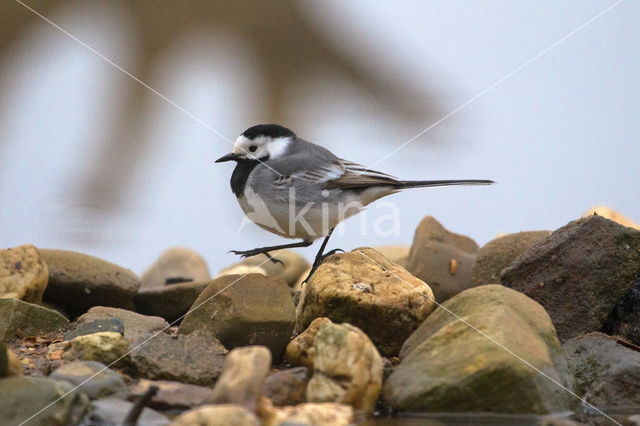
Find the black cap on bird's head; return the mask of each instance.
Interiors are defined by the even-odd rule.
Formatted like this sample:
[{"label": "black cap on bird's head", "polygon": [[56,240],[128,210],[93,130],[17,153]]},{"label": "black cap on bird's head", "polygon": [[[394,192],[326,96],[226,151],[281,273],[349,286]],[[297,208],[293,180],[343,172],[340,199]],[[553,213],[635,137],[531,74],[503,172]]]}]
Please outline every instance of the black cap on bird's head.
[{"label": "black cap on bird's head", "polygon": [[218,162],[252,160],[253,161],[257,160],[264,161],[268,158],[274,158],[278,157],[284,153],[290,141],[296,137],[295,133],[289,129],[283,126],[275,124],[259,124],[246,129],[238,138],[235,142],[233,152],[226,155],[215,161]]}]

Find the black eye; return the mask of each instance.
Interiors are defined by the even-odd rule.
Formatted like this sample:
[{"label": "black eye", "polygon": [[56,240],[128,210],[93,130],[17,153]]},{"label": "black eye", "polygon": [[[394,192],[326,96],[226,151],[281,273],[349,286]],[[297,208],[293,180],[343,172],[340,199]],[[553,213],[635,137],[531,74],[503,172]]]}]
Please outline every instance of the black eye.
[{"label": "black eye", "polygon": [[253,145],[249,147],[249,151],[253,153],[254,152],[257,150],[257,146]]}]

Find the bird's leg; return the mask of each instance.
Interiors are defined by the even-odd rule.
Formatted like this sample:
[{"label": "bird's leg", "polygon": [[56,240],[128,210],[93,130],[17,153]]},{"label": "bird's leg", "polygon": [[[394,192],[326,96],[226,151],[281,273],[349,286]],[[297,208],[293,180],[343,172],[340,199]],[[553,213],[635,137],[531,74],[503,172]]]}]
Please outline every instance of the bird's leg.
[{"label": "bird's leg", "polygon": [[303,247],[307,247],[312,244],[312,241],[303,241],[305,240],[299,242],[281,245],[264,247],[241,251],[239,250],[231,250],[230,252],[240,256],[244,258],[260,254],[265,254],[272,262],[277,263],[284,264],[283,262],[269,254],[270,251],[292,248]]},{"label": "bird's leg", "polygon": [[330,238],[334,228],[332,228],[327,235],[323,241],[317,254],[315,258],[311,269],[309,273],[303,282],[303,283],[307,282],[316,270],[322,263],[325,259],[331,255],[339,251],[345,252],[341,249],[334,249],[330,251],[325,254],[323,253],[326,246]]}]

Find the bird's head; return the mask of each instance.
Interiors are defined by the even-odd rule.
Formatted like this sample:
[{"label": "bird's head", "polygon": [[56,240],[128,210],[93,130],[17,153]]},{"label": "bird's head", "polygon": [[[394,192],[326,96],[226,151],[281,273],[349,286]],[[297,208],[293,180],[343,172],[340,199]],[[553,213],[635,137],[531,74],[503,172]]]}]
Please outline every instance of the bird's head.
[{"label": "bird's head", "polygon": [[261,124],[250,127],[246,130],[236,139],[232,152],[216,160],[216,163],[230,161],[264,161],[277,158],[283,155],[291,142],[295,138],[295,134],[290,130],[282,126],[274,124]]}]

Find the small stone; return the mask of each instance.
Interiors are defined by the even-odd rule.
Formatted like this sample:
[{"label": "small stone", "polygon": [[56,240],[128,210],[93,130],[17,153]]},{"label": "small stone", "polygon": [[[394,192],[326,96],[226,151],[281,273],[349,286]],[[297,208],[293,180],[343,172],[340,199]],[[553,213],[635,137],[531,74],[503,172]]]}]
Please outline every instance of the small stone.
[{"label": "small stone", "polygon": [[98,319],[88,322],[79,323],[74,330],[67,332],[64,336],[64,340],[71,340],[76,337],[91,334],[108,331],[124,334],[124,323],[118,318],[109,318],[105,319]]},{"label": "small stone", "polygon": [[313,320],[305,330],[297,336],[287,345],[285,357],[290,364],[296,366],[303,366],[313,370],[314,366],[315,348],[314,343],[316,335],[321,325],[326,323],[331,325],[331,320],[325,317],[320,317]]},{"label": "small stone", "polygon": [[131,346],[145,340],[158,333],[168,331],[169,327],[169,323],[162,318],[153,316],[142,315],[128,310],[110,307],[97,306],[89,309],[89,311],[77,319],[78,327],[85,323],[90,323],[99,320],[109,320],[116,319],[120,321],[124,324],[124,336]]},{"label": "small stone", "polygon": [[386,245],[382,246],[374,247],[375,250],[379,252],[384,256],[390,261],[399,265],[406,269],[406,265],[409,255],[411,246],[397,245]]},{"label": "small stone", "polygon": [[130,398],[139,398],[148,390],[150,386],[154,386],[158,388],[158,392],[154,395],[148,405],[152,408],[163,410],[179,410],[188,409],[207,404],[211,397],[211,388],[190,384],[181,383],[176,381],[140,379],[131,389],[131,394]]},{"label": "small stone", "polygon": [[525,294],[540,303],[550,315],[562,341],[589,332],[601,330],[617,303],[634,287],[640,267],[640,231],[625,227],[600,216],[592,216],[572,222],[553,232],[550,236],[532,247],[501,273],[501,283]]},{"label": "small stone", "polygon": [[584,218],[596,215],[600,216],[618,223],[624,226],[640,230],[640,224],[627,217],[620,213],[608,207],[604,206],[596,206],[583,214],[582,217]]},{"label": "small stone", "polygon": [[198,297],[211,281],[205,281],[203,282],[187,282],[159,287],[142,288],[136,295],[135,300],[136,309],[141,313],[146,315],[159,316],[172,323],[177,321],[185,315]]},{"label": "small stone", "polygon": [[78,390],[86,395],[91,399],[96,399],[108,396],[112,396],[125,399],[129,392],[123,377],[100,362],[90,361],[75,361],[64,365],[54,371],[50,376],[51,379],[68,382],[75,386],[78,386]]},{"label": "small stone", "polygon": [[48,353],[51,360],[51,354],[56,354],[58,350],[62,350],[61,359],[69,361],[77,360],[96,361],[109,365],[117,361],[127,353],[128,347],[128,342],[120,333],[112,332],[101,332],[88,335],[79,336],[71,340],[50,344]]},{"label": "small stone", "polygon": [[66,382],[56,381],[48,378],[19,376],[0,379],[0,425],[18,425],[28,421],[28,425],[40,425],[44,426],[57,425],[63,426],[73,424],[78,424],[88,410],[89,404],[88,397],[74,389],[72,385]]},{"label": "small stone", "polygon": [[301,333],[315,318],[326,317],[336,322],[346,322],[360,328],[369,336],[381,353],[387,356],[396,356],[403,342],[419,325],[435,307],[434,297],[429,286],[371,248],[360,248],[350,252],[332,255],[322,263],[303,290],[297,309],[296,331]]},{"label": "small stone", "polygon": [[[551,320],[541,305],[521,293],[499,285],[487,285],[468,289],[448,300],[435,310],[406,341],[400,354],[401,361],[384,384],[384,400],[389,407],[399,411],[424,412],[485,412],[543,414],[570,410],[575,400],[560,384],[571,389],[571,378]],[[542,371],[558,383],[542,375],[538,371]],[[529,365],[517,358],[514,353],[523,358]]]},{"label": "small stone", "polygon": [[169,380],[200,385],[211,385],[215,383],[221,373],[224,360],[227,351],[218,340],[210,336],[196,332],[188,335],[182,335],[172,336],[166,333],[159,333],[143,343],[139,342],[137,348],[129,354],[126,369],[133,375],[153,380]]},{"label": "small stone", "polygon": [[260,426],[260,421],[252,412],[240,405],[228,404],[222,404],[218,405],[206,405],[186,412],[175,418],[171,425],[174,426],[191,426],[195,425],[202,426]]},{"label": "small stone", "polygon": [[324,323],[320,327],[315,339],[314,373],[307,386],[306,399],[310,402],[335,402],[351,405],[356,411],[372,412],[379,396],[382,384],[382,360],[377,350],[368,337],[359,329],[349,324],[330,324]]},{"label": "small stone", "polygon": [[236,264],[225,268],[219,272],[216,278],[226,275],[245,275],[255,273],[263,275],[268,275],[265,269],[259,266],[248,265],[240,264]]},{"label": "small stone", "polygon": [[218,404],[236,404],[241,405],[253,412],[257,410],[258,399],[260,398],[264,381],[271,367],[271,354],[268,348],[261,346],[252,346],[234,349],[225,357],[223,371],[212,392],[211,403]]},{"label": "small stone", "polygon": [[56,311],[34,304],[29,303],[16,299],[0,299],[0,341],[13,340],[16,336],[16,332],[20,331],[24,335],[39,335],[58,332],[66,327],[69,322],[64,316]]},{"label": "small stone", "polygon": [[282,279],[256,274],[243,276],[231,275],[220,277],[212,281],[196,300],[191,309],[180,325],[179,333],[186,334],[198,331],[215,336],[228,348],[251,345],[263,345],[271,350],[275,363],[280,360],[291,335],[295,318],[295,308],[287,284]]},{"label": "small stone", "polygon": [[305,367],[297,367],[275,372],[265,379],[263,387],[263,394],[267,397],[277,406],[284,406],[300,404],[306,402],[306,388],[311,376],[311,371]]},{"label": "small stone", "polygon": [[263,426],[304,425],[323,426],[347,426],[356,423],[353,408],[348,405],[336,403],[305,403],[294,406],[280,407],[274,407],[267,398],[262,398],[259,413]]},{"label": "small stone", "polygon": [[625,346],[625,342],[602,333],[594,332],[568,340],[563,346],[567,359],[569,367],[576,379],[576,390],[578,394],[596,407],[628,407],[640,405],[640,351]]},{"label": "small stone", "polygon": [[[85,420],[83,424],[92,425],[123,425],[127,415],[131,410],[134,404],[130,402],[125,401],[115,398],[104,398],[92,402],[92,410]],[[136,423],[136,426],[157,426],[170,424],[170,420],[162,414],[150,408],[144,408]]]},{"label": "small stone", "polygon": [[[252,256],[221,270],[218,276],[233,274],[243,274],[252,272],[251,268],[260,268],[266,275],[271,276],[278,277],[286,281],[289,286],[293,286],[309,266],[309,263],[305,260],[303,256],[292,250],[277,250],[269,253],[274,257],[283,263],[265,262],[266,258],[262,255]],[[250,269],[238,269],[238,267],[247,267]]]},{"label": "small stone", "polygon": [[22,374],[22,369],[20,361],[15,354],[11,349],[7,348],[4,342],[0,340],[0,377],[18,376]]},{"label": "small stone", "polygon": [[[429,285],[437,301],[442,302],[462,291],[473,286],[471,280],[471,271],[476,261],[476,256],[479,249],[477,243],[469,237],[453,233],[444,228],[434,217],[428,216],[421,221],[416,230],[410,252],[406,264],[406,268],[409,272]],[[452,275],[450,266],[453,260],[456,265],[456,272]]]},{"label": "small stone", "polygon": [[510,234],[494,239],[481,248],[478,253],[476,262],[471,272],[471,280],[475,286],[500,283],[500,274],[503,269],[511,265],[515,259],[519,257],[535,243],[544,239],[550,235],[551,231],[529,231]]},{"label": "small stone", "polygon": [[180,247],[173,247],[163,252],[160,256],[143,274],[141,280],[141,288],[145,288],[162,287],[170,283],[207,281],[211,279],[206,261],[201,255],[191,249]]},{"label": "small stone", "polygon": [[43,295],[47,286],[49,275],[47,266],[42,259],[38,250],[34,245],[24,245],[18,247],[0,250],[0,298],[15,298],[33,303],[41,303]]},{"label": "small stone", "polygon": [[40,252],[49,269],[49,282],[44,297],[44,301],[63,308],[70,316],[74,318],[84,313],[93,306],[110,306],[133,310],[133,299],[140,285],[138,277],[131,271],[98,258],[70,251],[41,249]]}]

